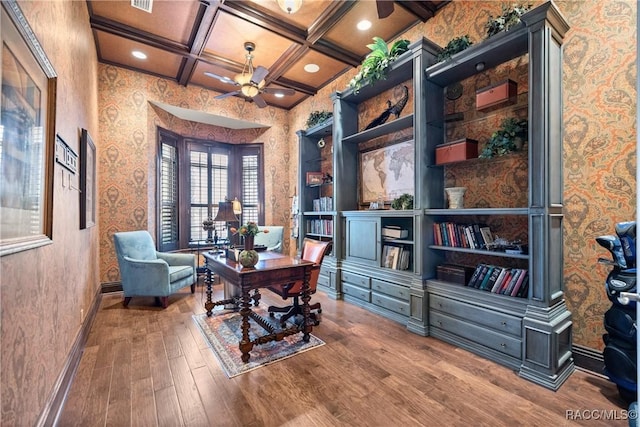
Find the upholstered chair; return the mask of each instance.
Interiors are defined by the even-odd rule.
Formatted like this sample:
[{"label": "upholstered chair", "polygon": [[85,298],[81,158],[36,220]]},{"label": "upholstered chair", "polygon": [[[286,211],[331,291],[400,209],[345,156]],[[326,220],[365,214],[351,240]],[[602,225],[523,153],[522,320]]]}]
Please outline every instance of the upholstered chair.
[{"label": "upholstered chair", "polygon": [[[293,283],[268,287],[269,290],[279,295],[284,299],[292,299],[292,305],[282,307],[272,306],[268,307],[268,311],[271,317],[275,317],[275,313],[283,313],[279,319],[281,324],[285,323],[287,319],[297,315],[302,315],[302,307],[299,301],[302,289],[303,281],[297,281]],[[305,238],[303,242],[302,254],[301,258],[314,263],[309,280],[310,293],[313,294],[316,292],[320,269],[323,258],[330,248],[332,242],[328,241],[318,241],[313,239]],[[320,303],[310,304],[310,309],[321,313],[322,311]],[[315,321],[316,325],[320,323],[316,312],[312,312],[311,316]]]},{"label": "upholstered chair", "polygon": [[283,240],[284,226],[267,226],[259,225],[259,230],[268,230],[268,233],[259,233],[255,236],[254,241],[254,245],[263,245],[267,247],[267,250],[282,253],[283,245]]},{"label": "upholstered chair", "polygon": [[127,307],[132,297],[137,296],[153,296],[159,299],[163,308],[168,306],[168,296],[187,286],[191,286],[191,293],[195,292],[197,261],[195,254],[157,252],[150,234],[146,231],[114,232],[115,248],[119,266],[124,297],[123,305]]}]

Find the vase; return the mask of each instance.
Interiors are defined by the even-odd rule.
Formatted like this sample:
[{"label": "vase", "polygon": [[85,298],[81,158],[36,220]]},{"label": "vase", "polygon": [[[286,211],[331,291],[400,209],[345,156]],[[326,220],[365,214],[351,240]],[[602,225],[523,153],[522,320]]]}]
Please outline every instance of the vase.
[{"label": "vase", "polygon": [[464,194],[466,190],[466,187],[452,187],[448,188],[444,188],[446,193],[449,201],[449,209],[462,209],[464,206],[463,200]]},{"label": "vase", "polygon": [[258,263],[259,259],[259,254],[254,249],[254,235],[245,235],[244,238],[244,249],[240,252],[238,262],[244,267],[254,267]]}]

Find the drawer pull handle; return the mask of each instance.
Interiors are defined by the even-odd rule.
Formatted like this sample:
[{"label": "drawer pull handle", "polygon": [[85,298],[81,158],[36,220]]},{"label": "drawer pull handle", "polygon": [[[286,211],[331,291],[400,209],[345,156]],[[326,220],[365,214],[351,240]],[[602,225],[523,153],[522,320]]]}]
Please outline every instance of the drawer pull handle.
[{"label": "drawer pull handle", "polygon": [[501,343],[500,345],[502,348],[506,348],[506,344],[505,343]]},{"label": "drawer pull handle", "polygon": [[502,326],[506,326],[507,324],[507,322],[505,321],[503,321],[501,322]]}]

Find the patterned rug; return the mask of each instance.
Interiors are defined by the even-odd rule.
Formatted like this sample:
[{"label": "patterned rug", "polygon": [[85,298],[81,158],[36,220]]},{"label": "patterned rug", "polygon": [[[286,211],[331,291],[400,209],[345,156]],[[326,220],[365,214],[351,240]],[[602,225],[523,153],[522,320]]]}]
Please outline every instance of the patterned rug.
[{"label": "patterned rug", "polygon": [[[194,315],[192,316],[220,362],[226,374],[230,378],[284,359],[325,344],[322,340],[311,334],[308,344],[302,341],[302,334],[297,334],[286,337],[281,341],[274,341],[260,345],[255,345],[250,353],[250,359],[248,363],[243,363],[241,359],[241,353],[238,346],[242,336],[241,325],[241,318],[240,312],[225,310],[221,307],[214,309],[211,317],[207,317],[206,313]],[[267,332],[250,319],[250,336],[252,340],[257,336],[266,334]],[[267,318],[268,314],[260,307],[256,307],[255,311]]]}]

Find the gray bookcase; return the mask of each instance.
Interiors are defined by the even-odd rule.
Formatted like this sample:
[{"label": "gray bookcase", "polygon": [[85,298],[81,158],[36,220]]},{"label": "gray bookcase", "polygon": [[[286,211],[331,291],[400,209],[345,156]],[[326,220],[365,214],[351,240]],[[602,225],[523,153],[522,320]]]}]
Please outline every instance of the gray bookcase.
[{"label": "gray bookcase", "polygon": [[[562,41],[569,27],[553,3],[547,2],[526,13],[518,26],[474,45],[444,62],[434,63],[440,48],[424,38],[410,45],[409,50],[393,63],[386,79],[364,87],[357,93],[350,89],[332,94],[334,113],[331,127],[333,147],[333,252],[322,272],[322,288],[335,298],[340,298],[403,324],[413,333],[436,337],[512,368],[521,376],[550,389],[558,389],[574,370],[571,348],[572,321],[564,300],[562,223],[563,218],[562,147]],[[436,165],[435,147],[446,142],[450,116],[465,123],[465,114],[451,114],[446,99],[447,87],[472,78],[491,80],[487,85],[503,78],[496,70],[509,61],[520,61],[525,64],[524,79],[527,89],[512,108],[529,118],[528,152],[520,154],[525,177],[519,204],[503,206],[487,204],[460,209],[447,209],[444,188],[457,165]],[[406,211],[384,210],[367,210],[359,199],[359,158],[363,146],[375,139],[400,132],[411,135],[414,149],[414,209]],[[491,222],[495,233],[507,233],[508,224],[524,224],[520,228],[528,246],[528,253],[519,254],[437,245],[434,239],[434,224],[442,221],[469,223]],[[519,298],[483,291],[437,278],[437,267],[445,263],[461,263],[473,268],[479,263],[489,263],[505,267],[527,269],[529,276],[529,291]],[[413,110],[372,129],[360,131],[364,126],[358,123],[361,104],[401,84],[411,85]],[[386,268],[385,246],[398,246],[411,253],[407,269]],[[301,146],[300,181],[304,180],[306,156],[314,156],[312,145],[317,141],[316,130],[299,133]],[[474,170],[491,171],[501,160],[478,159],[462,162],[471,176]],[[384,241],[381,230],[387,226],[397,226],[408,230],[408,236],[395,242]],[[466,121],[481,122],[486,116],[474,116]],[[486,193],[496,192],[498,188],[485,188]],[[300,183],[302,211],[303,188]]]}]

